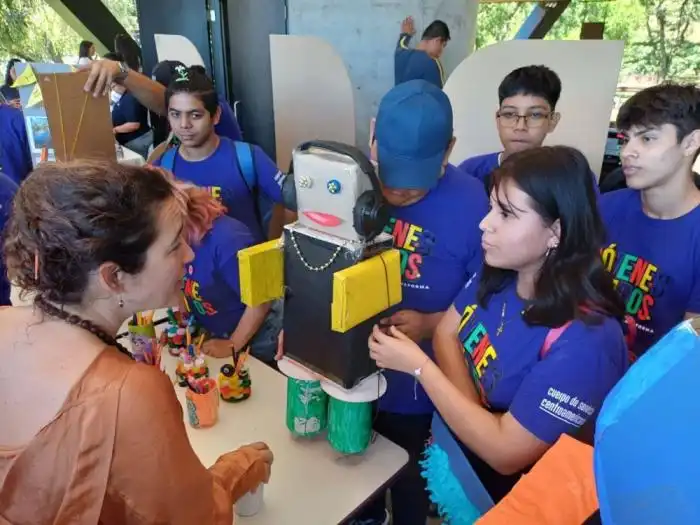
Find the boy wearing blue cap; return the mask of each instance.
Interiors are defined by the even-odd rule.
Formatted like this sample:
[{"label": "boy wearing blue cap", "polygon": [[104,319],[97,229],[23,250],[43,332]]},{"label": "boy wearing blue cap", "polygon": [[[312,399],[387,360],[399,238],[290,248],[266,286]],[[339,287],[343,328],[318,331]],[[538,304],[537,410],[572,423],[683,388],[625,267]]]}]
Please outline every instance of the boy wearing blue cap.
[{"label": "boy wearing blue cap", "polygon": [[441,20],[436,20],[430,23],[423,33],[420,41],[414,50],[407,46],[415,32],[413,17],[408,17],[402,21],[400,37],[395,50],[395,85],[412,80],[420,79],[428,81],[440,88],[444,87],[445,77],[440,58],[450,38],[449,27]]},{"label": "boy wearing blue cap", "polygon": [[[423,80],[414,80],[394,87],[381,101],[372,140],[372,156],[377,162],[383,193],[389,204],[391,218],[386,230],[393,234],[395,248],[401,252],[403,296],[399,311],[383,321],[384,326],[393,325],[417,342],[432,357],[431,340],[435,326],[469,277],[480,267],[482,262],[481,237],[478,224],[488,211],[487,198],[480,183],[472,177],[467,177],[447,162],[454,143],[452,109],[448,98],[438,87]],[[418,382],[411,376],[387,370],[388,390],[380,400],[375,430],[409,451],[411,462],[404,473],[391,488],[393,520],[394,525],[425,525],[429,502],[418,463],[429,436],[433,405]],[[380,497],[360,520],[354,523],[383,523],[385,518],[384,498]]]}]

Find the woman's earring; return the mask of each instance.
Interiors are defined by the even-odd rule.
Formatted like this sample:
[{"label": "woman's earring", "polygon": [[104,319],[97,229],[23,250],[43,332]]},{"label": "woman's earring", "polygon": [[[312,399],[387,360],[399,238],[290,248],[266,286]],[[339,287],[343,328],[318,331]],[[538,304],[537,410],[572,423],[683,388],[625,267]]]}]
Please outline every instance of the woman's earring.
[{"label": "woman's earring", "polygon": [[118,303],[120,308],[123,308],[124,306],[124,302],[123,298],[120,297]]}]

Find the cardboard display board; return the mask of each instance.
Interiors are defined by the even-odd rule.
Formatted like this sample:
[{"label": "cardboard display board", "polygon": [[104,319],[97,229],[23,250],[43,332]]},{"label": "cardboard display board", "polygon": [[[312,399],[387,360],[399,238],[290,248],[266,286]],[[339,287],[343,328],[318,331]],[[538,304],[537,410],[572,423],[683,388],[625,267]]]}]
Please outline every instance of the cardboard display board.
[{"label": "cardboard display board", "polygon": [[16,66],[18,76],[15,84],[19,91],[32,158],[35,166],[41,159],[43,151],[47,153],[47,160],[68,160],[74,158],[99,158],[116,159],[115,143],[109,109],[109,99],[105,97],[94,98],[91,94],[84,92],[83,87],[87,78],[88,72],[73,72],[75,68],[66,64],[57,64],[23,63]]},{"label": "cardboard display board", "polygon": [[578,148],[585,154],[594,172],[599,175],[602,165],[611,113],[621,65],[624,44],[620,41],[593,41],[514,40],[500,43],[480,49],[465,59],[448,78],[445,90],[453,106],[455,135],[457,139],[450,161],[455,165],[472,156],[499,151],[502,147],[497,134],[495,114],[499,106],[498,85],[511,70],[528,65],[545,65],[557,73],[562,83],[562,94],[556,109],[562,117],[555,131],[546,138],[545,145],[566,145]]},{"label": "cardboard display board", "polygon": [[41,91],[50,129],[56,160],[66,161],[78,158],[87,158],[116,159],[116,151],[108,98],[103,96],[95,97],[90,93],[86,93],[83,88],[89,75],[87,71],[61,74],[39,74],[37,78]]},{"label": "cardboard display board", "polygon": [[344,63],[329,44],[317,37],[281,35],[270,35],[271,65],[277,165],[284,171],[288,170],[293,149],[305,141],[319,139],[335,141],[347,144],[355,144],[355,109],[352,85]]}]

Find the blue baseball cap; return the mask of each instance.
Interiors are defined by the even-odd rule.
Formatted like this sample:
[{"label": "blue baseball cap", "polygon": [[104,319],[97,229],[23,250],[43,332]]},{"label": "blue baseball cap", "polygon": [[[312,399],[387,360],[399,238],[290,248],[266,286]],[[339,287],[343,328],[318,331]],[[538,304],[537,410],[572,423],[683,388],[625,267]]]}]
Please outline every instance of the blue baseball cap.
[{"label": "blue baseball cap", "polygon": [[380,103],[375,125],[375,138],[377,142],[378,177],[386,187],[397,189],[410,189],[429,190],[436,186],[441,175],[444,159],[453,134],[453,113],[449,99],[440,88],[424,80],[413,80],[396,86],[385,95]]}]

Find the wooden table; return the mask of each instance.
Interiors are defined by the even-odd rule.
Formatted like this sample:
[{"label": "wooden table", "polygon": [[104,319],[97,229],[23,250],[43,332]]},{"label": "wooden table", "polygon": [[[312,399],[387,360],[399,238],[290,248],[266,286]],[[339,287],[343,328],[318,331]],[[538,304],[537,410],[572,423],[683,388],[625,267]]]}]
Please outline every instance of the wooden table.
[{"label": "wooden table", "polygon": [[[218,422],[213,428],[196,430],[190,427],[185,417],[185,424],[192,447],[204,465],[212,465],[219,456],[242,445],[258,441],[266,442],[275,456],[270,483],[265,488],[263,509],[255,517],[237,518],[237,523],[248,525],[334,525],[343,521],[392,480],[409,461],[406,451],[379,435],[362,456],[344,457],[334,451],[323,437],[313,439],[293,438],[285,425],[287,377],[251,357],[249,364],[253,392],[251,398],[238,404],[221,403]],[[207,358],[211,376],[216,377],[221,366],[231,360]],[[174,378],[176,360],[165,353],[163,360],[166,371]],[[179,402],[184,403],[185,388],[174,386]]]}]

